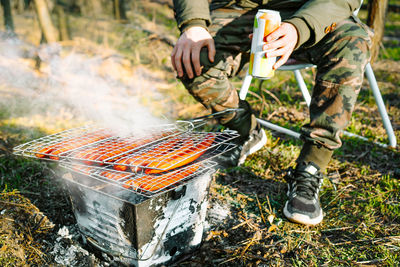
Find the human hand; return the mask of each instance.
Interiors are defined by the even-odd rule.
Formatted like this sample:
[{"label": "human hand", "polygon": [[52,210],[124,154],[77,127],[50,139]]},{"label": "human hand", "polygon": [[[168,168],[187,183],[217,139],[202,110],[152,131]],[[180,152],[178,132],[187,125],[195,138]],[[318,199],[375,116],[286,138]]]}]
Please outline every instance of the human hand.
[{"label": "human hand", "polygon": [[200,52],[202,47],[207,46],[208,50],[208,57],[211,62],[215,61],[214,60],[215,52],[215,46],[214,41],[209,32],[205,28],[198,26],[194,26],[185,31],[180,37],[177,42],[171,54],[171,61],[174,69],[176,70],[178,77],[183,77],[183,72],[182,63],[189,78],[192,79],[194,76],[192,65],[193,64],[194,69],[196,76],[201,75],[200,56]]},{"label": "human hand", "polygon": [[286,62],[293,51],[297,43],[298,38],[298,34],[297,30],[293,24],[283,22],[280,27],[264,38],[267,40],[263,40],[267,43],[263,46],[263,50],[268,52],[264,55],[267,57],[282,57],[274,64],[273,69],[277,69]]}]

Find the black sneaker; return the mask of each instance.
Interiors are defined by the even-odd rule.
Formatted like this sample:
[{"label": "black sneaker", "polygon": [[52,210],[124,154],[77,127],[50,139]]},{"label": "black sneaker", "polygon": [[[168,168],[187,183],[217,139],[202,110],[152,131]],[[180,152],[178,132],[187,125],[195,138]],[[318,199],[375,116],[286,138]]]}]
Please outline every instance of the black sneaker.
[{"label": "black sneaker", "polygon": [[244,100],[239,100],[239,106],[241,110],[236,113],[235,117],[228,122],[223,125],[231,130],[235,130],[239,133],[239,137],[233,141],[237,146],[236,148],[222,155],[217,159],[222,167],[232,167],[237,166],[243,164],[247,156],[259,150],[266,144],[267,138],[265,133],[261,126],[258,122],[248,102]]},{"label": "black sneaker", "polygon": [[319,168],[316,164],[311,162],[308,164],[300,163],[294,171],[291,167],[285,177],[288,184],[288,199],[283,210],[284,214],[290,221],[306,225],[315,225],[320,223],[323,218],[323,214],[319,200],[319,193],[323,178]]},{"label": "black sneaker", "polygon": [[266,134],[259,124],[255,129],[251,131],[247,139],[243,141],[239,139],[234,141],[237,145],[235,148],[217,157],[217,160],[220,165],[224,167],[234,167],[243,164],[245,160],[249,155],[254,153],[262,148],[266,144],[267,140]]}]

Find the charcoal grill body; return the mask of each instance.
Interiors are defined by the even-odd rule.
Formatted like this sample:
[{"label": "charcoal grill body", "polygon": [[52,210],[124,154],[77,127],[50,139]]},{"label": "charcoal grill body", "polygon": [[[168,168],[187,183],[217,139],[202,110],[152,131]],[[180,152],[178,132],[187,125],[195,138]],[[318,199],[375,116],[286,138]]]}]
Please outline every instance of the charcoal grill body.
[{"label": "charcoal grill body", "polygon": [[80,230],[84,239],[91,245],[109,255],[115,260],[131,266],[156,266],[172,262],[179,257],[196,249],[201,244],[208,202],[207,198],[211,177],[211,172],[203,174],[172,190],[150,197],[146,197],[129,190],[125,190],[118,186],[114,186],[91,178],[81,173],[69,172],[63,176],[67,183],[73,206],[74,213]]}]

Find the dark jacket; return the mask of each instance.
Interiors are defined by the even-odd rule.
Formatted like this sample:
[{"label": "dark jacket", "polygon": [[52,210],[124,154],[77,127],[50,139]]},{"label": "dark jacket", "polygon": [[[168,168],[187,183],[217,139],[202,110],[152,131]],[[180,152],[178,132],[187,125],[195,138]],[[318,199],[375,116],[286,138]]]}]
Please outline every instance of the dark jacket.
[{"label": "dark jacket", "polygon": [[335,28],[337,23],[351,16],[356,9],[361,5],[361,0],[251,0],[212,0],[210,5],[207,0],[173,0],[176,20],[179,28],[183,31],[192,26],[198,25],[206,28],[211,24],[210,10],[225,7],[231,7],[249,9],[260,9],[262,8],[280,11],[282,21],[291,23],[295,26],[299,34],[298,42],[296,48],[302,45],[311,46],[320,41],[324,36]]}]

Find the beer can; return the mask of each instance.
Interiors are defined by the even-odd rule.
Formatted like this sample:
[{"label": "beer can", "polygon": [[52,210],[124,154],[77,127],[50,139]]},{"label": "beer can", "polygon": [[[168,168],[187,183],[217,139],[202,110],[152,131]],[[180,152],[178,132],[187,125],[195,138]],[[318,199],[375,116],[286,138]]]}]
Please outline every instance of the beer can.
[{"label": "beer can", "polygon": [[281,22],[281,18],[279,12],[277,11],[263,9],[259,9],[257,13],[254,20],[253,35],[251,46],[251,52],[249,66],[249,74],[256,78],[266,79],[270,78],[274,76],[274,72],[273,68],[272,68],[276,61],[276,57],[268,58],[265,55],[266,51],[263,51],[263,45],[267,42],[264,42],[264,38],[279,27]]}]

